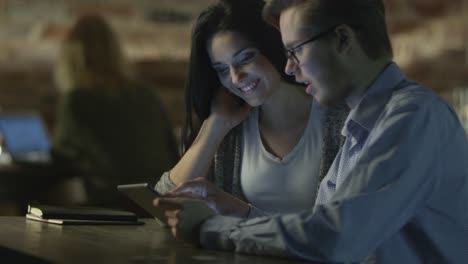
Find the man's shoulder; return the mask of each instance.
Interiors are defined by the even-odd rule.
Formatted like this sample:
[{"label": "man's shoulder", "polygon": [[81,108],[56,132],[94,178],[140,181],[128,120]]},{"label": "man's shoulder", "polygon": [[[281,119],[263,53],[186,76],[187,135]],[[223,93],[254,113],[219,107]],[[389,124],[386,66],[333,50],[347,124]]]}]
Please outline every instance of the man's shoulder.
[{"label": "man's shoulder", "polygon": [[394,90],[390,97],[389,101],[387,103],[387,111],[401,111],[406,109],[412,111],[419,109],[434,110],[439,109],[448,109],[450,108],[447,102],[430,89],[418,83],[410,81],[406,81],[400,88]]},{"label": "man's shoulder", "polygon": [[394,90],[391,97],[389,103],[408,104],[421,104],[430,100],[435,100],[438,96],[430,89],[418,83],[410,81],[404,81],[401,87]]},{"label": "man's shoulder", "polygon": [[448,102],[434,92],[433,90],[415,82],[409,81],[399,89],[395,89],[385,107],[385,115],[386,119],[402,114],[418,115],[419,117],[428,116],[432,120],[453,125],[458,122],[457,116],[455,112]]}]

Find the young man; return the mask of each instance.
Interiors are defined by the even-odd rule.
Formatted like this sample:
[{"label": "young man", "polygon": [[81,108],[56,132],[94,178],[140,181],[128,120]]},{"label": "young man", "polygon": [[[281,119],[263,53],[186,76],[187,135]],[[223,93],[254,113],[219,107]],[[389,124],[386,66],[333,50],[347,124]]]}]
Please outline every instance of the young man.
[{"label": "young man", "polygon": [[[468,257],[468,144],[465,132],[450,106],[428,89],[407,79],[396,64],[392,62],[392,52],[385,24],[383,0],[271,0],[264,11],[266,19],[279,27],[289,58],[286,72],[295,75],[297,81],[307,84],[306,92],[314,96],[321,104],[332,105],[344,101],[352,109],[341,132],[346,139],[329,172],[321,184],[315,207],[300,214],[282,215],[245,220],[213,215],[206,205],[198,201],[186,201],[179,210],[167,210],[168,221],[175,235],[199,241],[205,248],[230,250],[247,253],[298,257],[309,260],[326,262],[399,263],[468,263]],[[181,202],[161,198],[158,205],[169,205]]]}]

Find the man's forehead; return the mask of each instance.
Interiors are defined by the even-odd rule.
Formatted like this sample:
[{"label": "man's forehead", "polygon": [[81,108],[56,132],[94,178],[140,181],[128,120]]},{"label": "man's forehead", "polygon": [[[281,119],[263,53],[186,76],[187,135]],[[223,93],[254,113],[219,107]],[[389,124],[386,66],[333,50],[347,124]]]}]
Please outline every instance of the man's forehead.
[{"label": "man's forehead", "polygon": [[302,15],[300,11],[297,7],[292,7],[288,8],[282,12],[281,11],[279,23],[280,23],[280,28],[285,26],[289,26],[291,25],[295,27],[297,27],[298,26],[300,21],[301,21],[301,17]]},{"label": "man's forehead", "polygon": [[310,25],[305,25],[303,17],[304,15],[300,8],[296,7],[291,8],[287,9],[281,13],[279,23],[281,33],[284,45],[289,46],[293,44],[292,42],[299,40],[307,31],[310,31],[311,27]]}]

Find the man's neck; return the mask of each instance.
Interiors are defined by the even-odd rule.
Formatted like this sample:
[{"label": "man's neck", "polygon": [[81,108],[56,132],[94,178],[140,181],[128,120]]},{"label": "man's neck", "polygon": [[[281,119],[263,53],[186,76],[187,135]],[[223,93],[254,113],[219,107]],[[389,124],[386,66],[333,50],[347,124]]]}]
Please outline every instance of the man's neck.
[{"label": "man's neck", "polygon": [[308,116],[311,101],[313,100],[302,91],[303,87],[282,81],[280,84],[280,88],[260,107],[260,122],[269,127],[287,127],[291,125],[291,123],[296,123],[296,119],[302,120],[302,115]]},{"label": "man's neck", "polygon": [[347,105],[352,109],[357,106],[357,105],[367,91],[388,65],[391,61],[387,57],[379,60],[373,61],[369,61],[368,63],[364,63],[365,67],[360,67],[354,72],[355,80],[353,84],[353,89],[346,99]]}]

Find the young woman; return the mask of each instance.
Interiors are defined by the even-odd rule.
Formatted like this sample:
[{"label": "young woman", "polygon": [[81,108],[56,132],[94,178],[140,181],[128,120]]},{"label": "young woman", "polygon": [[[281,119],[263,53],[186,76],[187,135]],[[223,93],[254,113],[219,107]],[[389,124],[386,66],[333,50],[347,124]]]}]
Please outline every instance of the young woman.
[{"label": "young woman", "polygon": [[[267,213],[290,213],[313,207],[320,180],[326,173],[339,147],[339,132],[346,115],[345,111],[323,109],[304,92],[304,86],[293,82],[283,71],[286,59],[279,32],[262,21],[261,12],[264,2],[260,0],[225,0],[208,7],[199,17],[193,29],[190,64],[186,89],[187,117],[183,137],[184,155],[174,168],[162,176],[155,189],[160,192],[190,193],[205,198],[219,213],[244,217]],[[200,129],[193,129],[196,121],[201,123]]]}]

